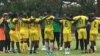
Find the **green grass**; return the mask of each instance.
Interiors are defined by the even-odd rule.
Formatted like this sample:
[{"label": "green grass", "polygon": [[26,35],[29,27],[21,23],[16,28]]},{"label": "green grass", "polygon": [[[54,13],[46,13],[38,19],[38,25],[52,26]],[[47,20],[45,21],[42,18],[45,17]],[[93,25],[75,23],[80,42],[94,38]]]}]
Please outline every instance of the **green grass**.
[{"label": "green grass", "polygon": [[[93,53],[93,54],[82,54],[80,50],[74,50],[75,47],[75,40],[73,39],[73,40],[71,44],[72,46],[71,46],[71,54],[70,55],[66,55],[64,54],[64,50],[63,51],[58,51],[58,50],[56,50],[54,51],[55,56],[100,56],[100,38],[98,37],[98,39],[97,39],[97,50],[96,53]],[[42,51],[40,50],[41,49],[41,46],[40,46],[39,53],[38,54],[18,54],[17,52],[16,54],[0,54],[0,56],[46,56],[47,53],[45,51]],[[40,45],[42,45],[40,44]]]}]

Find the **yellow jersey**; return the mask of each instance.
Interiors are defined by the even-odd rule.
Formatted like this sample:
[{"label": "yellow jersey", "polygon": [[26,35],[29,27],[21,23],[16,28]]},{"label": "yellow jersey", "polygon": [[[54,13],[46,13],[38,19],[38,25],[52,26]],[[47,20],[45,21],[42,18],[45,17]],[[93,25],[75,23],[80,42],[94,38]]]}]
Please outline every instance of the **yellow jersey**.
[{"label": "yellow jersey", "polygon": [[[49,30],[53,30],[53,19],[56,17],[52,16],[48,16],[50,17],[46,18],[45,22],[44,20],[45,24],[45,31],[46,29]],[[51,18],[52,18],[52,19],[51,20]]]},{"label": "yellow jersey", "polygon": [[80,15],[75,17],[72,19],[76,21],[77,20],[78,20],[77,25],[77,27],[82,27],[86,26],[86,22],[88,19],[88,17],[83,15]]},{"label": "yellow jersey", "polygon": [[38,24],[40,20],[41,19],[36,18],[34,22],[30,24],[32,30],[33,29],[38,29],[39,28],[39,24]]},{"label": "yellow jersey", "polygon": [[99,20],[97,20],[95,19],[94,21],[90,22],[91,30],[93,30],[98,31],[99,25],[100,24]]},{"label": "yellow jersey", "polygon": [[[15,18],[11,21],[13,21],[13,24],[15,28],[15,31],[20,31],[20,24],[18,20],[18,18]],[[15,23],[15,24],[14,25],[14,23]]]},{"label": "yellow jersey", "polygon": [[72,22],[66,19],[63,19],[59,21],[63,24],[63,29],[71,30]]},{"label": "yellow jersey", "polygon": [[20,28],[28,29],[29,28],[29,24],[27,22],[31,21],[30,20],[30,18],[22,18],[22,20],[20,22]]}]

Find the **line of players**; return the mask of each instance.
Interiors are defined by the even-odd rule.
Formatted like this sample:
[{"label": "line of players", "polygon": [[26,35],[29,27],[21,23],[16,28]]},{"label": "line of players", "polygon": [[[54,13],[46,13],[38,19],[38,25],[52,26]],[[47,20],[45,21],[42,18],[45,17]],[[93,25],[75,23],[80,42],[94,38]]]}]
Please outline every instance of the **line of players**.
[{"label": "line of players", "polygon": [[[48,52],[52,53],[53,51],[53,47],[54,47],[53,43],[54,43],[53,24],[54,21],[63,25],[63,31],[62,29],[63,37],[64,44],[65,50],[65,54],[70,54],[70,48],[71,44],[70,44],[72,40],[72,25],[75,24],[76,24],[76,26],[78,34],[78,38],[82,43],[81,42],[81,47],[83,47],[84,45],[85,49],[83,48],[81,48],[83,52],[84,50],[86,53],[88,49],[88,52],[95,52],[94,48],[97,35],[98,35],[98,30],[100,22],[95,16],[92,16],[91,19],[88,19],[88,17],[84,15],[83,16],[80,12],[80,15],[73,17],[73,19],[72,19],[68,17],[64,17],[59,19],[55,19],[55,18],[52,14],[48,14],[48,15],[41,19],[40,20],[37,16],[35,17],[29,17],[25,15],[20,19],[16,18],[18,17],[16,16],[11,19],[12,18],[8,19],[7,20],[7,21],[9,24],[11,30],[10,31],[10,36],[12,47],[12,51],[15,52],[14,45],[15,47],[14,43],[17,43],[17,46],[16,44],[19,54],[20,52],[23,53],[28,53],[28,45],[27,43],[30,38],[31,42],[30,51],[31,55],[33,53],[37,53],[37,49],[39,48],[39,43],[41,36],[41,26],[40,24],[44,22],[45,24],[44,34],[45,40],[45,44],[47,52]],[[86,28],[89,24],[91,27],[90,32],[90,36],[89,40],[90,42],[87,47],[87,35]],[[32,50],[33,48],[34,46],[34,50]]]}]

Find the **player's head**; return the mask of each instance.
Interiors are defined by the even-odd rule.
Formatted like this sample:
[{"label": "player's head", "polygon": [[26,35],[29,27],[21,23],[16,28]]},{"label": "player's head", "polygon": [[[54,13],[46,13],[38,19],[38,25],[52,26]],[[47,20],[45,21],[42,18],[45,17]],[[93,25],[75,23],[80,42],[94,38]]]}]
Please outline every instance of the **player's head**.
[{"label": "player's head", "polygon": [[22,15],[23,18],[27,18],[27,13],[23,13],[23,17]]},{"label": "player's head", "polygon": [[9,13],[9,18],[13,19],[14,18],[18,18],[18,17],[17,13],[13,12],[14,13],[10,12]]},{"label": "player's head", "polygon": [[84,11],[83,10],[79,10],[78,13],[78,15],[84,15]]},{"label": "player's head", "polygon": [[90,12],[89,17],[95,17],[95,13],[91,13]]},{"label": "player's head", "polygon": [[3,13],[2,16],[4,17],[8,16],[8,13]]},{"label": "player's head", "polygon": [[28,11],[27,13],[27,17],[30,18],[31,16],[31,12]]},{"label": "player's head", "polygon": [[89,16],[89,21],[91,22],[96,19],[95,14],[96,13],[90,13]]}]

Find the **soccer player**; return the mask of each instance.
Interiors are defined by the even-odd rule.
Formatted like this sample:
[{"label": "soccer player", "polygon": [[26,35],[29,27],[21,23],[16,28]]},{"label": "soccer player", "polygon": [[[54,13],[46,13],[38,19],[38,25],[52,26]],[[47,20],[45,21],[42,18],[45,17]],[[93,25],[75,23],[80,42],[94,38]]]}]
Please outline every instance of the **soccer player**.
[{"label": "soccer player", "polygon": [[21,20],[20,21],[20,32],[21,40],[21,44],[20,48],[22,53],[28,53],[28,47],[27,42],[29,39],[29,29],[28,29],[30,18],[28,18],[26,14],[25,14]]},{"label": "soccer player", "polygon": [[14,14],[14,18],[10,19],[10,23],[12,24],[12,27],[10,31],[10,36],[11,42],[12,52],[15,53],[15,43],[18,51],[19,54],[20,52],[20,48],[19,44],[20,40],[20,26],[19,21],[16,14],[15,16]]},{"label": "soccer player", "polygon": [[[41,50],[46,50],[45,41],[45,39],[44,34],[45,36],[44,31],[45,27],[44,26],[45,24],[43,20],[41,24],[41,29],[42,41],[42,45],[43,45]],[[40,16],[40,19],[42,19],[46,17],[47,16],[47,12],[44,12],[43,16]]]},{"label": "soccer player", "polygon": [[10,29],[8,20],[9,18],[9,14],[8,13],[4,13],[3,16],[3,17],[5,20],[4,24],[5,26],[5,53],[10,53],[10,33],[9,35]]},{"label": "soccer player", "polygon": [[[77,29],[75,27],[75,36],[76,42],[76,46],[75,50],[78,50],[79,46],[79,42]],[[80,17],[78,16],[74,16],[73,19]],[[77,24],[75,23],[72,25],[77,26]]]},{"label": "soccer player", "polygon": [[65,50],[65,54],[70,54],[70,44],[72,39],[71,34],[71,32],[72,22],[70,18],[64,18],[61,20],[60,21],[63,25],[63,38]]},{"label": "soccer player", "polygon": [[[35,53],[37,53],[37,49],[39,46],[40,35],[41,33],[39,32],[41,32],[39,28],[39,24],[41,19],[40,20],[37,16],[36,18],[31,18],[30,27],[31,25],[30,32],[30,37],[31,35],[30,39],[31,41],[30,54]],[[32,51],[32,49],[34,46],[34,51]]]},{"label": "soccer player", "polygon": [[5,32],[4,27],[4,18],[2,17],[0,17],[0,53],[3,53],[3,49],[5,42],[5,33],[4,30]]},{"label": "soccer player", "polygon": [[[59,25],[62,25],[58,22],[55,22],[54,20],[53,26],[54,28],[54,32],[53,30],[54,34],[54,45],[55,43],[55,39],[57,43],[58,50],[60,50],[60,36],[61,26]],[[57,16],[55,20],[59,19],[58,18]]]},{"label": "soccer player", "polygon": [[90,39],[89,37],[90,45],[89,43],[90,47],[89,49],[90,51],[91,52],[95,52],[95,49],[94,48],[96,43],[96,39],[98,35],[98,31],[99,25],[100,23],[98,19],[94,16],[95,17],[93,17],[89,20],[90,22],[90,27],[91,25],[90,32]]},{"label": "soccer player", "polygon": [[77,26],[78,38],[80,42],[80,46],[83,53],[84,49],[85,46],[85,52],[87,49],[87,35],[86,28],[88,17],[83,15],[83,12],[82,11],[78,12],[82,15],[80,15],[76,18],[73,18],[73,21],[74,19],[76,23],[77,21]]},{"label": "soccer player", "polygon": [[[44,22],[45,22],[45,30],[44,31],[45,35],[45,39],[46,43],[45,42],[47,52],[52,53],[53,49],[54,36],[53,31],[54,30],[53,27],[53,20],[55,17],[50,14],[46,17],[46,18]],[[50,44],[49,42],[50,40]]]}]

